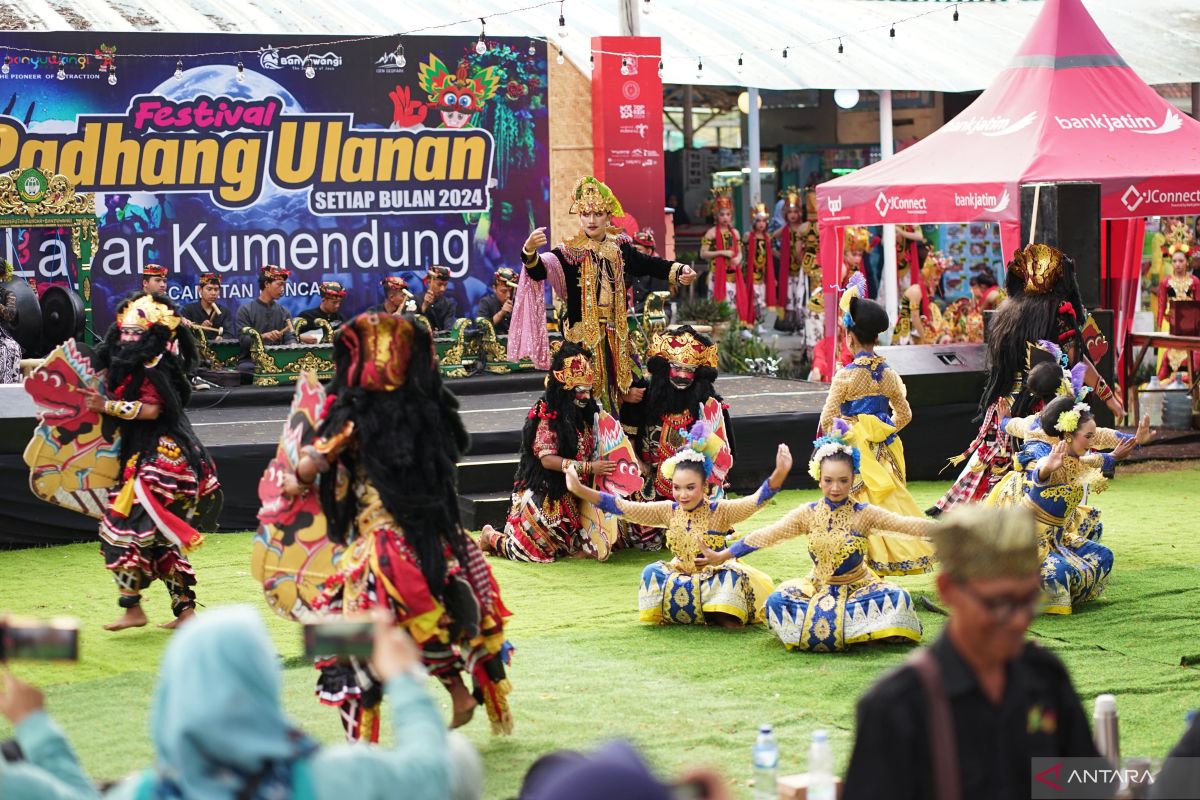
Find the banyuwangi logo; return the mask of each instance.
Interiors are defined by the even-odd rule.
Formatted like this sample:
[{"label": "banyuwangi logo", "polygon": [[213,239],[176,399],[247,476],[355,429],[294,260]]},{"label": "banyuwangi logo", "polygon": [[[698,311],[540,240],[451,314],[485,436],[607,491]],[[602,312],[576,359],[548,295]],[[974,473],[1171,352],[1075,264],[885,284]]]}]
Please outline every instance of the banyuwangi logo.
[{"label": "banyuwangi logo", "polygon": [[1121,196],[1121,200],[1128,211],[1133,212],[1145,203],[1184,208],[1189,208],[1200,204],[1200,189],[1184,190],[1173,191],[1154,188],[1140,190],[1132,183]]},{"label": "banyuwangi logo", "polygon": [[1010,201],[1010,192],[1006,189],[998,196],[990,193],[970,192],[963,194],[954,192],[954,202],[956,207],[979,209],[994,213],[1002,211],[1008,208]]},{"label": "banyuwangi logo", "polygon": [[1174,132],[1182,127],[1182,116],[1176,111],[1169,108],[1160,124],[1153,117],[1146,115],[1094,113],[1086,116],[1062,117],[1055,115],[1054,119],[1061,129],[1068,130],[1076,129],[1101,130],[1109,132],[1124,130],[1139,134],[1156,135]]},{"label": "banyuwangi logo", "polygon": [[1030,112],[1015,120],[1005,116],[996,116],[984,117],[959,115],[945,125],[945,129],[969,135],[979,133],[985,136],[994,137],[1010,135],[1027,127],[1036,120],[1037,112]]},{"label": "banyuwangi logo", "polygon": [[841,212],[843,205],[841,196],[835,197],[828,198],[827,204],[829,212],[833,214],[836,214]]},{"label": "banyuwangi logo", "polygon": [[888,196],[881,190],[874,205],[881,217],[886,217],[890,211],[903,211],[914,213],[923,214],[927,212],[927,201],[925,197],[915,198],[906,198],[895,196]]},{"label": "banyuwangi logo", "polygon": [[343,61],[342,57],[332,52],[327,52],[323,54],[301,53],[294,51],[285,52],[281,54],[278,49],[269,46],[259,50],[260,66],[264,69],[269,70],[292,69],[303,70],[310,66],[319,71],[330,71],[336,69],[342,65]]}]

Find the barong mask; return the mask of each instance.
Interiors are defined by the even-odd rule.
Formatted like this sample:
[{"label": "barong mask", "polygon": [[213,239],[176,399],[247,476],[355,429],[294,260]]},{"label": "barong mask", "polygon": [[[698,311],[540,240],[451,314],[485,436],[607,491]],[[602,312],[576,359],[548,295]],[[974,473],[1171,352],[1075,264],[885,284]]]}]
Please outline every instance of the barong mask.
[{"label": "barong mask", "polygon": [[172,308],[158,300],[152,295],[143,295],[125,306],[118,319],[118,325],[122,333],[122,341],[136,341],[147,331],[156,325],[163,325],[169,332],[169,338],[174,339],[176,330],[181,323],[181,319]]},{"label": "barong mask", "polygon": [[346,380],[347,386],[358,386],[368,391],[393,391],[404,386],[408,376],[408,368],[412,357],[414,324],[406,318],[368,312],[360,315],[339,329],[337,341],[349,350],[351,363]]},{"label": "barong mask", "polygon": [[586,408],[591,401],[594,382],[594,369],[590,360],[581,354],[568,357],[561,368],[552,372],[554,378],[562,385],[565,390],[574,392],[574,404],[580,408]]},{"label": "barong mask", "polygon": [[419,82],[421,89],[425,91],[431,103],[437,107],[445,126],[451,128],[464,128],[483,108],[484,104],[496,96],[500,83],[500,76],[494,67],[472,67],[465,59],[459,62],[456,73],[451,71],[437,56],[431,54],[428,62],[419,66]]}]

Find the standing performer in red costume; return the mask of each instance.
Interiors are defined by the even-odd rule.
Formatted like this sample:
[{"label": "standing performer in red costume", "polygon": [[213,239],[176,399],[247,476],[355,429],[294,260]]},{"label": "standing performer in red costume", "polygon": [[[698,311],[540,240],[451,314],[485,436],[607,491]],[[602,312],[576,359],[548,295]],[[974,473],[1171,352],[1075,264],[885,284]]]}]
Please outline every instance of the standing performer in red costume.
[{"label": "standing performer in red costume", "polygon": [[714,189],[714,225],[704,235],[701,246],[700,258],[710,262],[711,296],[714,301],[726,301],[734,306],[740,319],[744,322],[752,322],[749,299],[741,275],[744,260],[742,251],[740,233],[732,226],[733,214],[733,204],[731,196]]},{"label": "standing performer in red costume", "polygon": [[746,236],[746,252],[748,260],[746,271],[746,286],[751,306],[750,313],[752,320],[765,312],[767,308],[775,304],[777,297],[776,279],[772,237],[767,231],[770,218],[770,213],[765,204],[759,203],[755,205],[751,229]]}]

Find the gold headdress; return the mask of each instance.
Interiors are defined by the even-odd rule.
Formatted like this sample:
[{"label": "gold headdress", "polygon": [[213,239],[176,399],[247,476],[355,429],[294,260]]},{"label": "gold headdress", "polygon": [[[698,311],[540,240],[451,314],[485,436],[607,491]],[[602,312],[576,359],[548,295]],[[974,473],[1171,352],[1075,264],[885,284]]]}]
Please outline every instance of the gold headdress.
[{"label": "gold headdress", "polygon": [[391,391],[401,388],[406,382],[413,351],[415,327],[410,320],[392,315],[367,312],[356,317],[338,330],[338,341],[350,351],[350,365],[346,379],[346,385],[360,387],[368,391]]},{"label": "gold headdress", "polygon": [[590,359],[581,353],[567,357],[561,369],[552,371],[554,377],[567,390],[593,386],[594,380],[594,370]]},{"label": "gold headdress", "polygon": [[927,254],[921,269],[922,277],[929,281],[940,277],[950,267],[950,261],[944,254],[939,251],[931,251]]},{"label": "gold headdress", "polygon": [[733,201],[731,195],[722,189],[715,188],[712,190],[713,198],[713,211],[714,215],[721,210],[733,211]]},{"label": "gold headdress", "polygon": [[139,297],[126,305],[119,315],[118,324],[120,328],[135,328],[145,331],[157,324],[165,326],[173,333],[181,322],[181,318],[167,305],[155,299],[152,295],[147,294]]},{"label": "gold headdress", "polygon": [[584,176],[576,182],[573,193],[573,202],[569,210],[571,214],[605,212],[615,217],[625,215],[622,206],[610,189],[603,183],[592,176]]},{"label": "gold headdress", "polygon": [[1024,249],[1016,252],[1008,268],[1023,279],[1025,294],[1044,294],[1051,291],[1064,274],[1064,255],[1060,250],[1045,244],[1036,243],[1027,245]]},{"label": "gold headdress", "polygon": [[794,186],[789,186],[779,194],[784,201],[783,211],[796,210],[803,210],[803,204],[804,200],[802,190]]},{"label": "gold headdress", "polygon": [[1189,255],[1194,245],[1194,239],[1192,231],[1185,224],[1175,223],[1167,234],[1162,248],[1164,257],[1171,258],[1176,251]]},{"label": "gold headdress", "polygon": [[715,369],[718,364],[718,348],[715,343],[706,345],[690,332],[684,331],[664,331],[654,335],[647,353],[648,357],[660,356],[669,362],[691,367],[710,367]]},{"label": "gold headdress", "polygon": [[771,213],[765,204],[760,202],[755,204],[753,208],[753,212],[752,216],[755,221],[766,220],[770,219]]},{"label": "gold headdress", "polygon": [[844,250],[861,252],[868,249],[870,241],[870,236],[868,231],[865,227],[853,226],[845,228],[844,239]]}]

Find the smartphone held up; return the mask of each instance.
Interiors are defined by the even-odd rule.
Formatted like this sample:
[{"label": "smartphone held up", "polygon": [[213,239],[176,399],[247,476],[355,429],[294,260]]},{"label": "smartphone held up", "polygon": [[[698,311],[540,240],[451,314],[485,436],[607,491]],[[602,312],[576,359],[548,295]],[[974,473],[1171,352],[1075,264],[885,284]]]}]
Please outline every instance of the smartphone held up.
[{"label": "smartphone held up", "polygon": [[9,615],[0,617],[0,662],[19,660],[77,661],[79,657],[79,620],[71,617],[55,617],[48,620],[25,616]]}]

